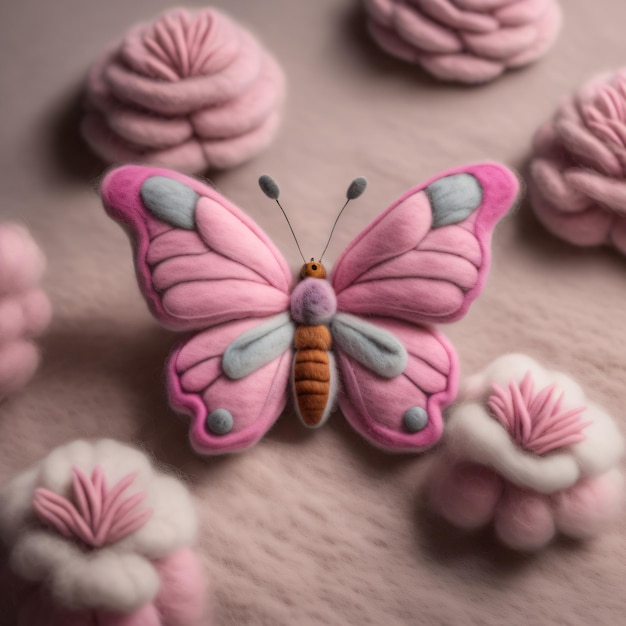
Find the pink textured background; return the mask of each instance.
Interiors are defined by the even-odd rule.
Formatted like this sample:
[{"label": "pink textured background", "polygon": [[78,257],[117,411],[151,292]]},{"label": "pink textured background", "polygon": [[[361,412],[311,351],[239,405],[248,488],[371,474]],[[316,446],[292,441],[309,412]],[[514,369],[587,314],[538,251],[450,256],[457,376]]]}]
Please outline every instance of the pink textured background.
[{"label": "pink textured background", "polygon": [[[307,433],[292,416],[285,416],[257,448],[238,456],[206,460],[195,457],[186,442],[186,426],[167,409],[161,381],[163,363],[174,338],[151,319],[135,285],[128,242],[120,228],[105,216],[94,190],[102,168],[77,139],[76,93],[89,62],[128,26],[169,6],[165,1],[21,0],[0,7],[0,209],[3,218],[22,218],[32,229],[50,259],[46,282],[57,316],[43,344],[44,364],[27,391],[0,406],[0,481],[8,478],[57,445],[76,437],[110,436],[139,443],[186,475],[197,498],[202,521],[201,552],[214,581],[217,625],[470,624],[561,625],[618,624],[623,620],[626,572],[626,519],[610,533],[584,546],[561,542],[535,557],[519,556],[493,544],[488,533],[467,539],[423,513],[420,492],[428,457],[389,456],[365,444],[337,415],[319,432]],[[438,84],[415,69],[382,55],[366,36],[357,1],[223,0],[217,3],[254,30],[283,63],[291,86],[285,123],[273,148],[252,163],[213,178],[221,189],[263,225],[296,268],[299,259],[282,216],[255,186],[259,173],[275,175],[306,255],[319,255],[349,180],[366,174],[371,187],[342,219],[326,258],[333,261],[350,239],[403,190],[441,169],[474,160],[499,159],[519,169],[527,156],[532,132],[552,111],[561,96],[595,73],[624,64],[626,5],[622,0],[566,0],[564,32],[552,52],[538,64],[476,89]],[[463,371],[472,372],[507,350],[525,351],[571,373],[626,426],[623,410],[626,373],[626,261],[610,250],[578,251],[544,233],[524,208],[499,226],[494,239],[494,266],[486,290],[465,319],[446,330],[459,350]],[[0,624],[11,625],[11,593],[0,583]]]}]

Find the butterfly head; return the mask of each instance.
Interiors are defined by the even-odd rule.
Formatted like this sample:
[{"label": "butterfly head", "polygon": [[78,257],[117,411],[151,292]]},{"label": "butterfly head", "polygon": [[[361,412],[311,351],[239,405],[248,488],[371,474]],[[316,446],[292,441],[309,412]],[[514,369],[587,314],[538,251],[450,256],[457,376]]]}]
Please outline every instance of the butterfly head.
[{"label": "butterfly head", "polygon": [[310,262],[304,264],[301,269],[300,274],[301,278],[306,278],[308,277],[324,279],[327,275],[325,267],[322,263],[311,258]]}]

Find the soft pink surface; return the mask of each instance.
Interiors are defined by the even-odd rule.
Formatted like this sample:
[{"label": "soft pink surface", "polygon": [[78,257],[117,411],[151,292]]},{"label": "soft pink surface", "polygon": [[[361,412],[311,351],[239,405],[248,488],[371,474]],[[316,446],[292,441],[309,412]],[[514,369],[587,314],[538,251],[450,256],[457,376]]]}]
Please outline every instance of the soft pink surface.
[{"label": "soft pink surface", "polygon": [[[342,419],[332,417],[320,431],[306,432],[294,416],[284,416],[262,442],[244,454],[208,460],[196,457],[187,444],[185,422],[174,419],[166,404],[161,369],[175,338],[156,326],[138,292],[126,236],[103,212],[94,189],[104,166],[92,161],[74,132],[79,119],[71,99],[91,60],[125,28],[169,7],[163,1],[88,3],[79,0],[25,1],[4,6],[0,23],[2,114],[0,121],[2,165],[0,191],[3,217],[20,217],[28,223],[50,259],[46,282],[57,315],[43,343],[43,366],[26,391],[0,406],[0,479],[8,478],[56,445],[77,437],[112,436],[141,443],[187,476],[201,511],[200,556],[214,581],[216,625],[452,624],[456,625],[619,624],[623,617],[626,570],[626,521],[585,545],[559,541],[533,557],[518,556],[495,544],[490,532],[468,538],[425,513],[420,497],[429,457],[390,456],[364,443]],[[344,214],[324,260],[335,261],[350,240],[403,190],[447,167],[493,158],[522,169],[534,130],[552,114],[561,97],[595,74],[623,65],[623,28],[626,6],[621,0],[568,0],[562,36],[541,63],[507,74],[487,86],[471,89],[439,84],[381,53],[366,34],[359,2],[268,0],[262,3],[226,0],[217,3],[260,35],[284,66],[291,85],[284,126],[272,148],[257,160],[214,179],[222,191],[259,221],[296,269],[302,264],[281,215],[257,189],[256,180],[263,172],[274,175],[306,256],[320,255],[349,181],[359,174],[369,177],[368,192]],[[522,351],[571,374],[624,426],[626,262],[612,250],[573,248],[547,234],[524,206],[495,230],[492,272],[483,293],[463,320],[443,329],[457,347],[463,372],[477,371],[503,352]],[[9,626],[16,597],[7,584],[0,585],[0,624]]]}]

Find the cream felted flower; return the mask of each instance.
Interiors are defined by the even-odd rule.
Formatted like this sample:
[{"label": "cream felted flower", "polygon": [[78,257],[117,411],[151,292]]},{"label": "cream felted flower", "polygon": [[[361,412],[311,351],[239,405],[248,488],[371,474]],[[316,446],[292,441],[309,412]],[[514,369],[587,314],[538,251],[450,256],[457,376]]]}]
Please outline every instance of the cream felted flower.
[{"label": "cream felted flower", "polygon": [[193,607],[181,620],[179,614],[145,624],[191,625],[204,611],[202,574],[189,549],[196,537],[197,521],[189,493],[179,481],[158,471],[141,452],[112,440],[101,440],[94,443],[79,440],[57,448],[38,464],[0,489],[0,531],[9,550],[12,569],[25,580],[40,584],[56,605],[71,612],[91,610],[122,615],[127,621],[135,615],[166,614],[169,607],[178,602],[181,592]]},{"label": "cream felted flower", "polygon": [[543,546],[559,531],[576,538],[596,533],[617,512],[621,499],[622,475],[617,465],[624,449],[623,439],[613,421],[603,409],[590,402],[579,385],[563,373],[547,370],[530,358],[522,355],[506,355],[496,360],[483,372],[466,380],[456,405],[449,415],[445,453],[437,463],[431,493],[435,508],[450,521],[465,528],[474,528],[493,520],[497,534],[504,542],[515,548],[534,549]]}]

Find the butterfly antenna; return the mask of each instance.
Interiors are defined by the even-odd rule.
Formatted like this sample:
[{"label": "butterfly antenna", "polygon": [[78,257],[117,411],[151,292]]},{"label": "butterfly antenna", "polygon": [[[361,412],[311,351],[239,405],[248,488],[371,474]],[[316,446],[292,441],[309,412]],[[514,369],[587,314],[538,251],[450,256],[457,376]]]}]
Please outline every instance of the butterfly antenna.
[{"label": "butterfly antenna", "polygon": [[268,175],[263,175],[259,178],[258,182],[261,189],[266,196],[276,202],[283,214],[286,220],[296,244],[296,245],[305,265],[306,261],[302,252],[294,231],[285,211],[280,203],[278,199],[279,198],[280,190],[275,180]]},{"label": "butterfly antenna", "polygon": [[367,186],[367,179],[363,177],[357,177],[350,184],[346,193],[347,200],[341,209],[335,220],[325,247],[319,258],[320,264],[324,255],[328,247],[337,224],[344,210],[350,201],[355,199],[362,195]]}]

